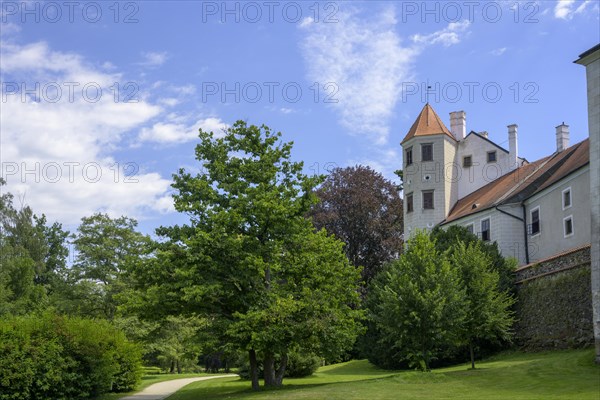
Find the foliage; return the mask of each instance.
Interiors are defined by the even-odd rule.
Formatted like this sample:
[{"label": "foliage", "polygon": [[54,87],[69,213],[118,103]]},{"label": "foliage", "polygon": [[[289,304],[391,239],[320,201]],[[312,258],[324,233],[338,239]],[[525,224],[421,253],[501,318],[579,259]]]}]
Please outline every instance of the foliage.
[{"label": "foliage", "polygon": [[498,290],[499,275],[491,267],[491,260],[483,250],[480,242],[473,242],[467,245],[460,241],[449,255],[449,260],[453,268],[459,271],[465,291],[466,301],[466,314],[463,329],[462,340],[469,345],[472,368],[475,368],[474,353],[474,348],[479,341],[494,341],[499,339],[509,341],[512,333],[511,329],[514,321],[513,313],[510,309],[514,303],[514,298],[507,293]]},{"label": "foliage", "polygon": [[313,374],[320,367],[322,362],[321,358],[313,354],[307,354],[299,351],[295,351],[290,353],[288,363],[286,370],[286,376],[293,378],[300,378],[309,376]]},{"label": "foliage", "polygon": [[[341,243],[322,232],[316,232],[304,216],[315,200],[313,190],[322,177],[308,177],[302,173],[302,164],[290,160],[292,143],[281,143],[281,133],[275,133],[265,126],[258,127],[239,120],[219,138],[201,130],[196,155],[207,173],[194,175],[182,170],[174,176],[175,208],[189,215],[191,225],[161,228],[158,232],[169,240],[157,249],[156,258],[135,269],[132,274],[140,289],[132,302],[140,308],[153,309],[162,308],[165,313],[201,314],[208,322],[207,327],[218,335],[218,339],[248,353],[253,365],[256,353],[263,353],[268,385],[281,385],[288,352],[298,345],[321,354],[339,352],[349,347],[360,329],[357,319],[361,313],[355,309],[359,300],[356,291],[360,271],[349,264],[343,252]],[[253,387],[258,388],[258,381],[254,376]],[[275,371],[276,362],[282,367]]]},{"label": "foliage", "polygon": [[151,247],[151,242],[150,238],[136,231],[137,221],[127,217],[112,218],[105,214],[98,213],[88,217],[84,217],[77,231],[74,242],[77,253],[73,269],[75,283],[72,293],[73,302],[81,303],[77,306],[87,313],[101,318],[114,319],[118,304],[117,296],[124,290],[125,284],[121,278],[126,269],[131,268],[131,264],[140,263],[149,254]]},{"label": "foliage", "polygon": [[467,245],[474,243],[479,243],[481,249],[491,261],[491,269],[499,274],[499,282],[498,287],[501,292],[514,293],[515,289],[514,280],[514,272],[518,264],[516,260],[512,258],[504,258],[501,254],[496,242],[491,243],[482,241],[474,234],[470,232],[463,226],[454,225],[449,227],[436,227],[432,230],[431,235],[436,244],[436,249],[441,253],[448,251],[452,252],[460,241]]},{"label": "foliage", "polygon": [[324,228],[345,243],[344,251],[352,264],[357,267],[362,266],[362,275],[365,287],[385,262],[397,258],[402,251],[403,213],[403,205],[396,186],[377,172],[368,167],[359,165],[354,167],[338,168],[333,170],[316,192],[321,202],[314,205],[308,215],[318,229]]},{"label": "foliage", "polygon": [[[62,280],[65,268],[68,251],[65,242],[68,235],[57,222],[48,227],[45,216],[37,217],[30,208],[26,206],[18,210],[13,207],[13,196],[9,193],[5,193],[0,196],[0,314],[24,314],[31,311],[42,309],[48,305],[48,295],[62,288]],[[4,181],[0,177],[0,187],[4,185]]]},{"label": "foliage", "polygon": [[399,362],[406,361],[410,366],[424,370],[429,370],[431,360],[437,358],[444,347],[458,342],[464,318],[464,291],[461,286],[459,274],[435,248],[435,244],[426,232],[418,232],[408,243],[407,251],[396,261],[388,263],[376,277],[371,287],[367,304],[370,316],[381,336],[380,345],[392,344],[393,357]]},{"label": "foliage", "polygon": [[[291,351],[288,356],[288,361],[285,376],[291,378],[300,378],[312,375],[321,365],[322,359],[316,355],[299,351]],[[241,357],[238,362],[239,364],[237,373],[241,378],[246,380],[250,379],[250,365],[246,357]],[[264,378],[264,372],[262,362],[259,362],[258,369],[260,378]]]},{"label": "foliage", "polygon": [[124,391],[131,390],[139,383],[141,376],[141,356],[137,347],[126,340],[123,334],[115,329],[106,322],[79,318],[62,317],[49,313],[34,315],[4,318],[0,323],[0,399],[88,399],[101,393],[112,391]]}]

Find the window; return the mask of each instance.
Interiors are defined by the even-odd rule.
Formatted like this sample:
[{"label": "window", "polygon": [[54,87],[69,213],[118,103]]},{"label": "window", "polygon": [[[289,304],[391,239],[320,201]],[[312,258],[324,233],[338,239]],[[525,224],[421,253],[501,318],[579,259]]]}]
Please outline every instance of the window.
[{"label": "window", "polygon": [[471,167],[472,165],[472,156],[464,156],[463,159],[463,167]]},{"label": "window", "polygon": [[571,189],[570,187],[562,191],[562,204],[563,210],[568,208],[571,207],[572,202],[571,195]]},{"label": "window", "polygon": [[487,219],[481,220],[481,239],[484,241],[490,241],[491,237],[490,223],[490,219],[488,217]]},{"label": "window", "polygon": [[537,207],[531,211],[531,217],[530,215],[531,223],[531,234],[532,236],[536,235],[540,233],[540,212],[539,207]]},{"label": "window", "polygon": [[411,193],[406,195],[406,207],[407,213],[409,213],[413,212],[413,194]]},{"label": "window", "polygon": [[434,209],[434,192],[432,191],[423,191],[422,196],[423,194],[423,209]]},{"label": "window", "polygon": [[474,226],[471,222],[471,224],[466,225],[466,228],[469,233],[473,234],[474,232]]},{"label": "window", "polygon": [[432,143],[428,143],[426,144],[422,144],[421,147],[421,161],[425,162],[426,161],[433,161],[433,145]]},{"label": "window", "polygon": [[406,159],[406,166],[408,166],[412,164],[413,162],[412,151],[412,147],[406,149],[405,155]]},{"label": "window", "polygon": [[572,216],[567,216],[569,217],[564,218],[563,222],[564,228],[564,237],[568,237],[574,234],[573,220]]},{"label": "window", "polygon": [[487,162],[489,163],[496,162],[497,160],[497,156],[496,151],[489,151],[491,152],[487,152]]}]

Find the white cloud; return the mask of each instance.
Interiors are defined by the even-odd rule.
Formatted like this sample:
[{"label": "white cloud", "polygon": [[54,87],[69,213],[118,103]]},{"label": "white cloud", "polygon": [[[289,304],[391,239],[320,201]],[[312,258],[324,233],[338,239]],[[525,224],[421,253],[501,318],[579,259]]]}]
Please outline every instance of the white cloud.
[{"label": "white cloud", "polygon": [[314,21],[313,17],[305,17],[301,22],[299,26],[303,28],[313,23],[314,23]]},{"label": "white cloud", "polygon": [[166,123],[160,122],[155,124],[151,127],[142,129],[138,140],[147,142],[168,143],[180,143],[192,141],[198,138],[198,129],[205,131],[213,132],[217,137],[221,135],[223,129],[225,129],[229,126],[218,118],[211,117],[196,121],[195,123],[188,126],[181,122],[170,122]]},{"label": "white cloud", "polygon": [[144,60],[138,64],[148,66],[159,66],[165,63],[168,58],[168,54],[165,52],[147,52],[142,54]]},{"label": "white cloud", "polygon": [[447,27],[443,29],[427,35],[415,34],[411,38],[415,43],[431,45],[439,43],[447,47],[460,42],[462,38],[461,36],[468,28],[471,23],[467,20],[462,20],[464,21],[453,23],[449,23]]},{"label": "white cloud", "polygon": [[[554,10],[554,14],[555,18],[568,20],[573,18],[575,15],[580,14],[584,12],[588,6],[593,5],[592,0],[586,0],[578,3],[574,0],[558,0],[555,6]],[[598,7],[597,3],[594,8],[595,10]],[[577,7],[573,6],[577,5]]]},{"label": "white cloud", "polygon": [[502,48],[495,49],[491,51],[490,50],[490,54],[496,56],[500,56],[505,53],[507,49],[506,47],[502,47]]},{"label": "white cloud", "polygon": [[428,35],[414,35],[409,43],[404,43],[396,31],[398,23],[394,7],[386,7],[374,20],[366,19],[354,9],[339,10],[336,16],[339,22],[331,24],[312,23],[308,21],[299,25],[306,33],[301,45],[308,71],[309,80],[324,85],[331,81],[335,84],[338,91],[334,96],[339,102],[330,104],[339,115],[341,124],[352,134],[366,135],[369,140],[380,145],[386,144],[389,132],[389,123],[402,90],[402,83],[414,81],[414,66],[418,55],[429,45],[440,44],[447,46],[460,42],[463,36],[468,34],[469,22],[465,21],[449,24],[446,28]]},{"label": "white cloud", "polygon": [[[26,202],[38,213],[45,213],[52,220],[58,220],[67,224],[76,224],[81,217],[97,211],[142,218],[149,212],[169,211],[167,191],[171,182],[155,172],[145,170],[138,160],[117,161],[111,154],[121,143],[163,112],[161,107],[144,100],[134,103],[116,102],[109,87],[122,79],[120,74],[108,73],[91,66],[80,55],[52,50],[45,42],[39,42],[21,46],[2,42],[0,49],[3,55],[0,61],[5,81],[0,119],[2,162],[2,174],[8,181],[7,190],[25,196]],[[82,87],[91,82],[100,86],[101,94],[95,102],[87,101],[83,96]],[[52,103],[42,89],[52,82],[62,88],[62,96]],[[6,82],[24,82],[27,89],[36,92],[25,96],[8,89]],[[77,83],[70,98],[65,82]],[[41,89],[35,90],[37,82]]]},{"label": "white cloud", "polygon": [[338,90],[334,97],[340,101],[330,104],[339,113],[342,125],[352,133],[365,134],[379,143],[385,143],[388,133],[388,122],[399,95],[401,82],[409,80],[412,76],[411,67],[417,52],[414,48],[403,46],[399,37],[394,31],[394,26],[393,9],[389,8],[377,17],[376,23],[362,19],[356,12],[341,12],[336,16],[340,22],[332,24],[310,24],[305,27],[307,34],[302,44],[302,48],[308,67],[308,78],[323,85],[333,82]]}]

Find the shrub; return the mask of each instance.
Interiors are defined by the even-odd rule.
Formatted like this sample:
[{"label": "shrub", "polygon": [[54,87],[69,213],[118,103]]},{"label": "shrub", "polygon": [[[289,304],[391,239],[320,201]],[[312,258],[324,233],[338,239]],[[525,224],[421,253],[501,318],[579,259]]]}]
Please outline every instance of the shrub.
[{"label": "shrub", "polygon": [[296,378],[310,376],[318,369],[321,364],[321,358],[313,354],[305,354],[298,352],[292,352],[289,356],[288,363],[285,374],[286,377]]},{"label": "shrub", "polygon": [[[288,353],[288,362],[284,376],[291,378],[298,378],[312,375],[321,365],[321,358],[313,354],[305,354],[295,351]],[[249,370],[249,361],[246,355],[242,355],[239,360],[238,375],[243,379],[250,379]],[[258,370],[259,378],[263,379],[263,365],[260,357],[258,357]]]},{"label": "shrub", "polygon": [[0,400],[39,399],[87,399],[109,391],[124,391],[133,389],[141,378],[141,357],[139,349],[125,339],[124,335],[105,321],[63,317],[49,314],[18,317],[9,317],[0,322]]}]

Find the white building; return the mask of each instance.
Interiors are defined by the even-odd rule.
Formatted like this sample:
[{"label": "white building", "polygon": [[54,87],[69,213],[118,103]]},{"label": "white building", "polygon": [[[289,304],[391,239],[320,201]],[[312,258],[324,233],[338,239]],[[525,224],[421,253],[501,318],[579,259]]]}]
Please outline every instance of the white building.
[{"label": "white building", "polygon": [[591,236],[591,280],[594,328],[596,355],[596,362],[600,365],[600,43],[594,47],[581,54],[575,62],[586,67],[588,118],[588,125],[590,137],[590,180]]},{"label": "white building", "polygon": [[485,132],[466,134],[466,113],[462,111],[450,113],[450,131],[430,105],[426,104],[401,144],[404,152],[404,232],[408,237],[417,229],[430,229],[437,225],[463,225],[486,241],[496,241],[504,256],[515,257],[521,265],[537,261],[567,250],[590,244],[590,184],[589,139],[571,146],[569,140],[569,127],[563,123],[556,127],[556,152],[532,163],[518,156],[518,127],[514,124],[507,126],[509,149],[505,149],[490,140]]}]

